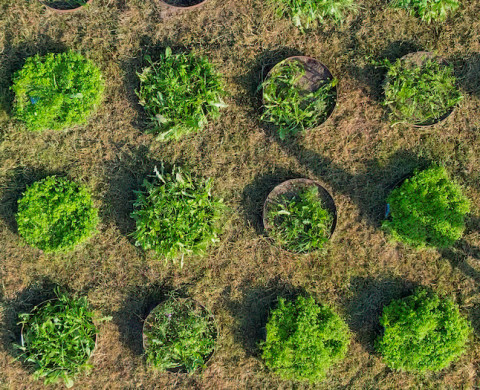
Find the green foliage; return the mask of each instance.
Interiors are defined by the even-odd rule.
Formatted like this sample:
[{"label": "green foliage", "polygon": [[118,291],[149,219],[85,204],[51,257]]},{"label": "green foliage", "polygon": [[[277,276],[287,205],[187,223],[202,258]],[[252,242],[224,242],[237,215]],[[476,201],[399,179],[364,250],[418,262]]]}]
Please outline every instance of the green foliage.
[{"label": "green foliage", "polygon": [[222,99],[225,95],[223,83],[220,75],[212,64],[206,58],[197,56],[191,53],[174,55],[168,47],[158,62],[153,63],[150,57],[146,55],[146,59],[150,64],[139,76],[141,83],[140,89],[137,93],[141,103],[152,120],[152,132],[158,135],[158,140],[177,139],[185,134],[201,130],[208,122],[208,118],[217,118],[220,114],[220,109],[227,106]]},{"label": "green foliage", "polygon": [[271,203],[267,210],[267,220],[270,225],[269,235],[273,238],[275,242],[283,248],[294,252],[305,253],[323,248],[330,236],[333,221],[333,217],[331,213],[327,208],[323,206],[322,201],[319,195],[317,186],[311,186],[301,191],[293,197],[289,198],[283,196],[277,201]]},{"label": "green foliage", "polygon": [[356,12],[358,8],[357,3],[353,0],[270,0],[277,9],[277,14],[281,17],[288,17],[293,20],[294,25],[300,28],[301,30],[305,30],[316,27],[320,24],[327,23],[331,21],[335,23],[342,23],[346,17],[347,13]]},{"label": "green foliage", "polygon": [[386,62],[388,67],[387,80],[385,87],[385,99],[384,104],[390,108],[392,118],[396,121],[405,121],[412,124],[431,124],[449,112],[463,98],[457,87],[453,66],[439,63],[436,59],[426,59],[421,66],[405,59],[399,59],[393,64]]},{"label": "green foliage", "polygon": [[418,289],[415,293],[407,298],[396,300],[384,308],[380,323],[384,328],[384,334],[377,339],[377,349],[381,353],[386,364],[391,368],[404,371],[424,372],[429,371],[438,371],[446,367],[464,353],[468,339],[472,331],[469,322],[460,314],[458,306],[451,300],[442,298],[430,291],[423,289]]},{"label": "green foliage", "polygon": [[212,315],[193,300],[172,297],[155,308],[148,320],[144,332],[146,351],[145,351],[147,362],[160,370],[183,368],[191,373],[205,365],[206,361],[214,351],[216,336],[216,328]]},{"label": "green foliage", "polygon": [[335,104],[337,79],[327,80],[314,92],[310,92],[302,88],[302,78],[306,72],[302,63],[297,60],[288,60],[281,63],[274,68],[270,76],[263,83],[264,112],[261,119],[274,124],[278,127],[279,138],[284,139],[288,136],[294,135],[300,132],[317,126],[325,121]]},{"label": "green foliage", "polygon": [[393,7],[407,10],[413,16],[419,17],[424,21],[428,23],[445,21],[448,15],[459,7],[459,0],[392,0],[391,4]]},{"label": "green foliage", "polygon": [[469,212],[470,202],[462,193],[461,187],[450,180],[445,169],[441,167],[433,167],[422,171],[416,171],[413,177],[404,181],[402,185],[394,189],[387,198],[390,211],[389,218],[383,222],[383,228],[392,235],[394,239],[419,248],[426,247],[444,248],[453,245],[462,235],[465,228],[465,215]]},{"label": "green foliage", "polygon": [[43,57],[38,55],[28,58],[23,68],[14,74],[12,90],[15,94],[14,111],[17,118],[25,123],[28,128],[33,131],[48,129],[57,130],[86,122],[93,109],[100,103],[104,88],[104,83],[100,70],[89,60],[78,53],[71,52],[57,54],[51,53]]},{"label": "green foliage", "polygon": [[73,386],[74,379],[81,371],[90,369],[92,366],[88,362],[94,350],[97,330],[93,322],[94,315],[89,309],[88,301],[83,297],[79,298],[69,296],[56,290],[57,299],[48,301],[44,304],[37,306],[29,313],[19,314],[20,322],[23,328],[23,337],[21,345],[15,346],[22,351],[20,358],[26,362],[32,364],[35,370],[34,375],[35,379],[44,378],[45,385],[55,383],[62,379],[67,387]]},{"label": "green foliage", "polygon": [[222,214],[225,208],[222,200],[212,196],[211,192],[213,184],[213,179],[201,180],[194,180],[190,173],[178,167],[174,167],[172,173],[166,173],[162,166],[161,173],[155,168],[157,182],[144,181],[145,191],[137,192],[138,196],[134,205],[136,209],[131,215],[136,221],[136,231],[134,235],[137,245],[146,250],[153,250],[169,259],[174,259],[180,255],[183,256],[189,254],[202,254],[209,245],[219,241],[218,237],[222,230],[221,226]]},{"label": "green foliage", "polygon": [[94,233],[99,220],[98,215],[98,209],[94,207],[91,196],[86,188],[64,178],[50,176],[35,183],[27,189],[22,197],[18,202],[18,211],[16,217],[19,233],[28,244],[36,247],[46,252],[69,250],[84,241]]},{"label": "green foliage", "polygon": [[350,333],[345,322],[327,306],[316,304],[312,297],[307,298],[299,296],[295,302],[287,302],[280,297],[278,307],[271,312],[266,328],[267,332],[266,340],[262,346],[263,352],[262,356],[267,366],[285,379],[304,380],[315,382],[322,380],[330,367],[345,357],[350,341]]}]

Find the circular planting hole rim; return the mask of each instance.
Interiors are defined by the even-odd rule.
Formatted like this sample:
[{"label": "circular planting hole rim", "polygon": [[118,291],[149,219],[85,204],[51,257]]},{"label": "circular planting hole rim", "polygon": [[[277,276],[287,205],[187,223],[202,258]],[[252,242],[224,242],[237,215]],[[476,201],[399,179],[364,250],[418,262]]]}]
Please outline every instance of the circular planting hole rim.
[{"label": "circular planting hole rim", "polygon": [[61,9],[53,7],[52,6],[47,4],[47,0],[38,0],[41,4],[49,10],[56,13],[63,14],[73,13],[83,9],[87,6],[91,4],[94,0],[86,0],[85,4],[79,6],[74,8],[68,9]]}]

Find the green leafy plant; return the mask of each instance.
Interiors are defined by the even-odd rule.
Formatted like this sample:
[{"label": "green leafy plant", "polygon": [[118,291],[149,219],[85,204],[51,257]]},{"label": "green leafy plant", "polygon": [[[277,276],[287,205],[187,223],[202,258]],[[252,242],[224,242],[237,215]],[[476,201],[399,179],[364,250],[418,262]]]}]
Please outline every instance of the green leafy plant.
[{"label": "green leafy plant", "polygon": [[34,379],[44,378],[45,385],[55,383],[62,379],[67,387],[73,386],[75,377],[82,371],[87,370],[93,367],[88,362],[95,348],[97,329],[93,321],[95,316],[90,310],[86,298],[72,297],[56,289],[57,299],[48,301],[41,305],[37,306],[29,313],[23,313],[19,315],[20,320],[19,324],[22,325],[22,341],[20,345],[16,345],[22,352],[19,358],[34,366]]},{"label": "green leafy plant", "polygon": [[158,62],[153,63],[149,56],[145,57],[150,66],[146,67],[139,75],[141,83],[140,88],[137,92],[140,102],[152,120],[152,127],[151,132],[159,135],[158,140],[177,139],[185,134],[201,130],[208,122],[208,118],[217,118],[220,114],[220,109],[226,107],[223,98],[225,94],[221,76],[210,62],[204,57],[197,56],[192,53],[186,54],[172,54],[172,50],[168,47]]},{"label": "green leafy plant", "polygon": [[445,21],[448,15],[454,11],[459,7],[459,0],[392,0],[390,6],[407,10],[411,15],[415,16],[428,23]]},{"label": "green leafy plant", "polygon": [[146,320],[144,331],[145,354],[148,363],[161,370],[182,368],[191,373],[200,368],[204,367],[206,362],[213,352],[216,339],[216,327],[212,315],[204,308],[191,299],[179,299],[173,296],[155,308]]},{"label": "green leafy plant", "polygon": [[325,80],[316,91],[310,93],[302,84],[302,78],[306,73],[304,65],[299,60],[292,59],[283,62],[274,67],[270,75],[261,85],[263,89],[264,111],[261,119],[274,124],[278,127],[279,138],[284,139],[288,136],[294,135],[307,129],[317,126],[325,121],[333,108],[336,100],[336,79]]},{"label": "green leafy plant", "polygon": [[330,367],[344,358],[347,352],[350,341],[350,333],[346,324],[332,309],[324,305],[318,305],[312,297],[307,298],[300,296],[293,302],[286,302],[283,298],[279,298],[278,307],[271,312],[266,327],[266,340],[262,345],[262,356],[267,367],[271,369],[285,379],[304,380],[315,382],[322,380]]},{"label": "green leafy plant", "polygon": [[462,193],[461,187],[450,180],[446,171],[443,167],[433,167],[422,171],[416,171],[414,175],[392,191],[387,199],[389,210],[389,218],[383,222],[383,228],[392,235],[394,239],[419,248],[426,247],[444,248],[453,245],[462,235],[465,228],[465,215],[469,212],[470,202]]},{"label": "green leafy plant", "polygon": [[69,250],[84,241],[94,233],[99,220],[98,215],[98,209],[94,207],[91,196],[87,189],[65,178],[51,176],[36,182],[28,188],[18,202],[18,211],[16,215],[16,220],[19,233],[28,244],[36,247],[46,252]]},{"label": "green leafy plant", "polygon": [[456,80],[452,65],[441,64],[437,59],[425,58],[421,66],[405,58],[398,60],[392,64],[386,61],[388,69],[385,90],[385,98],[384,105],[390,108],[392,119],[397,122],[406,122],[417,125],[434,123],[458,104],[462,97],[456,85]]},{"label": "green leafy plant", "polygon": [[446,367],[464,353],[468,339],[472,331],[469,322],[460,314],[458,306],[450,299],[441,298],[436,294],[425,289],[418,289],[415,293],[407,298],[396,300],[384,308],[380,323],[384,328],[384,332],[377,340],[377,350],[381,353],[386,364],[390,367],[397,370],[418,372],[433,371],[438,371]]},{"label": "green leafy plant", "polygon": [[356,12],[358,8],[357,3],[353,0],[270,0],[277,10],[277,14],[281,17],[288,17],[293,21],[294,25],[298,27],[302,30],[306,30],[318,26],[319,24],[331,22],[338,23],[342,23],[345,19],[347,13],[352,13]]},{"label": "green leafy plant", "polygon": [[282,196],[276,201],[270,203],[267,209],[267,220],[269,224],[269,234],[275,242],[283,248],[294,252],[305,253],[316,250],[322,249],[330,237],[333,220],[333,216],[328,208],[324,206],[319,194],[317,186],[310,186],[298,192],[295,196],[291,197]]},{"label": "green leafy plant", "polygon": [[77,124],[85,123],[93,109],[100,103],[104,88],[104,83],[100,70],[89,60],[78,53],[71,52],[57,54],[51,53],[45,56],[36,55],[27,59],[23,68],[14,74],[12,90],[15,94],[14,111],[15,115],[20,121],[24,122],[29,129],[35,131],[47,129],[57,130]]},{"label": "green leafy plant", "polygon": [[146,250],[153,250],[159,254],[173,260],[179,256],[183,256],[189,254],[203,254],[207,247],[211,244],[219,241],[218,237],[222,230],[222,214],[225,209],[223,200],[212,196],[211,192],[213,184],[213,179],[199,180],[194,180],[189,172],[178,167],[174,167],[171,173],[166,173],[162,165],[161,172],[155,168],[156,182],[144,181],[145,191],[137,191],[137,199],[134,205],[136,209],[132,215],[136,222],[136,229],[134,236],[137,245]]}]

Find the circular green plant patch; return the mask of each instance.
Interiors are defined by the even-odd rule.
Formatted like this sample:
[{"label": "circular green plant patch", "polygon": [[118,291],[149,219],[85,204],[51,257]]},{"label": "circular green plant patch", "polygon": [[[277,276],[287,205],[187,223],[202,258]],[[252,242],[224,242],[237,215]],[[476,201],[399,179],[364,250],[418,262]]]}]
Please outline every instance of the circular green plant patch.
[{"label": "circular green plant patch", "polygon": [[383,227],[394,239],[418,248],[426,247],[443,248],[451,246],[462,236],[465,229],[465,217],[470,209],[470,202],[462,193],[461,187],[449,179],[447,172],[443,167],[433,167],[422,171],[416,171],[412,177],[406,180],[391,192],[387,199],[389,211],[388,219],[383,222]]},{"label": "circular green plant patch", "polygon": [[144,343],[146,359],[149,364],[162,371],[166,370],[181,369],[191,373],[204,366],[214,351],[217,332],[213,316],[202,306],[190,299],[181,299],[172,297],[155,308],[146,319],[144,327]]},{"label": "circular green plant patch", "polygon": [[14,111],[16,118],[25,123],[28,129],[35,131],[48,129],[57,130],[86,122],[90,114],[100,102],[104,89],[104,83],[100,70],[89,60],[78,53],[71,52],[57,54],[51,53],[45,56],[38,55],[28,58],[22,69],[14,74],[12,90],[15,92]]},{"label": "circular green plant patch", "polygon": [[453,13],[459,6],[459,0],[392,0],[390,4],[392,7],[397,8],[404,9],[412,15],[428,23],[445,21],[449,14]]},{"label": "circular green plant patch", "polygon": [[384,361],[389,367],[397,370],[418,372],[433,371],[438,371],[446,367],[464,353],[466,345],[472,331],[469,322],[460,314],[458,306],[451,300],[442,298],[430,291],[423,289],[419,289],[412,295],[403,299],[396,300],[384,308],[380,323],[384,328],[384,333],[377,339],[377,349],[382,355]]},{"label": "circular green plant patch", "polygon": [[145,59],[151,64],[138,75],[141,83],[140,88],[137,92],[141,104],[150,118],[152,123],[151,132],[158,135],[157,140],[177,139],[186,134],[200,130],[207,124],[209,119],[219,117],[221,108],[227,107],[223,100],[225,93],[221,76],[214,67],[205,57],[197,56],[191,53],[172,54],[171,48],[167,48],[165,54],[161,56],[159,61],[154,63],[148,55]]},{"label": "circular green plant patch", "polygon": [[393,122],[404,122],[415,125],[431,125],[446,117],[463,98],[457,87],[453,66],[443,63],[438,59],[433,57],[428,53],[419,52],[403,57],[394,63],[386,62],[388,68],[386,82],[384,89],[385,93],[384,105],[390,109]]},{"label": "circular green plant patch", "polygon": [[22,332],[21,344],[16,346],[22,351],[21,359],[33,366],[35,379],[43,378],[45,385],[56,383],[61,380],[68,387],[73,386],[75,378],[80,372],[92,368],[88,362],[95,348],[97,329],[93,322],[94,314],[90,311],[87,299],[71,297],[56,290],[57,299],[47,301],[43,304],[35,307],[30,313],[24,313],[19,315]]},{"label": "circular green plant patch", "polygon": [[262,345],[262,357],[265,362],[266,366],[278,374],[284,379],[299,380],[307,380],[311,382],[318,382],[322,380],[330,367],[344,359],[346,355],[350,341],[350,333],[347,325],[330,307],[323,305],[318,305],[312,297],[307,298],[300,296],[295,301],[289,302],[280,297],[278,307],[271,312],[266,326],[266,340]]},{"label": "circular green plant patch", "polygon": [[16,220],[19,233],[28,244],[36,247],[46,252],[70,250],[90,237],[95,231],[99,220],[98,215],[98,210],[94,205],[90,194],[87,189],[67,179],[54,176],[51,176],[36,182],[28,188],[18,202],[18,211],[16,215]]},{"label": "circular green plant patch", "polygon": [[[336,103],[336,88],[337,80],[333,78],[326,68],[315,60],[293,57],[285,60],[276,65],[262,84],[263,91],[264,109],[261,120],[272,123],[277,127],[279,138],[283,139],[319,125],[325,121],[331,113]],[[306,61],[309,62],[307,75]]]}]

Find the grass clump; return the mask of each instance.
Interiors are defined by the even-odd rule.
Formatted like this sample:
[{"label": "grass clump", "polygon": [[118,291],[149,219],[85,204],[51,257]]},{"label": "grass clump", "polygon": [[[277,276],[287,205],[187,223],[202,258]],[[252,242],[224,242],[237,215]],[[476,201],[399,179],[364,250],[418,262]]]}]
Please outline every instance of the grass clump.
[{"label": "grass clump", "polygon": [[191,299],[180,299],[172,297],[155,308],[146,320],[144,331],[144,337],[145,353],[147,362],[159,370],[175,369],[180,368],[192,373],[198,369],[204,367],[206,362],[213,353],[216,339],[216,327],[212,315],[204,308]]},{"label": "grass clump", "polygon": [[356,12],[358,6],[354,0],[270,0],[277,9],[277,14],[281,17],[287,17],[291,19],[296,27],[305,30],[316,27],[320,24],[332,22],[339,24],[345,20],[347,13]]},{"label": "grass clump", "polygon": [[68,388],[73,386],[75,377],[82,371],[89,370],[92,366],[88,362],[95,348],[97,329],[93,322],[94,315],[90,310],[86,298],[72,297],[56,289],[57,298],[35,307],[30,313],[23,313],[19,315],[20,321],[19,323],[23,328],[21,345],[16,345],[22,352],[20,358],[34,367],[34,379],[44,378],[45,385],[57,383],[61,379]]},{"label": "grass clump", "polygon": [[398,60],[392,64],[386,61],[388,69],[385,90],[385,99],[384,104],[390,109],[392,119],[396,122],[405,122],[417,125],[426,125],[434,123],[447,114],[460,102],[462,96],[456,85],[456,79],[452,65],[441,64],[437,59],[424,59],[421,66],[404,58]]},{"label": "grass clump", "polygon": [[225,94],[223,83],[220,75],[212,64],[204,57],[197,56],[191,53],[172,54],[171,48],[167,48],[159,61],[154,63],[148,55],[145,59],[151,64],[138,75],[141,82],[140,88],[137,92],[141,104],[145,109],[152,122],[151,132],[158,135],[158,140],[178,139],[185,134],[201,130],[208,122],[209,118],[217,118],[220,114],[220,109],[226,107],[223,98]]},{"label": "grass clump", "polygon": [[264,105],[264,112],[261,119],[277,126],[280,139],[284,139],[303,131],[317,126],[325,121],[335,105],[337,79],[325,80],[316,91],[310,93],[302,84],[302,79],[306,72],[304,65],[298,60],[293,59],[284,61],[274,67],[270,75],[262,84]]},{"label": "grass clump", "polygon": [[28,188],[18,202],[18,211],[16,215],[16,220],[19,233],[28,244],[47,252],[70,250],[87,239],[95,232],[99,220],[98,215],[98,210],[94,205],[90,194],[86,188],[64,178],[52,176],[36,182]]},{"label": "grass clump", "polygon": [[445,21],[448,15],[456,10],[459,6],[459,0],[391,0],[391,6],[397,8],[404,9],[414,16],[419,17],[424,21],[428,23]]},{"label": "grass clump", "polygon": [[174,167],[172,173],[166,173],[162,165],[161,171],[155,170],[156,178],[155,182],[144,181],[145,191],[138,192],[137,200],[134,205],[136,209],[132,215],[136,222],[136,229],[134,236],[137,245],[146,250],[152,250],[168,259],[175,259],[180,256],[192,254],[203,254],[208,246],[219,241],[218,237],[222,230],[221,224],[222,214],[225,209],[223,200],[212,196],[211,192],[213,184],[213,179],[199,180],[194,180],[189,172],[178,167]]},{"label": "grass clump", "polygon": [[277,200],[269,204],[266,217],[269,224],[269,234],[278,245],[287,250],[299,253],[305,253],[317,250],[322,249],[330,237],[334,217],[329,209],[325,207],[319,195],[318,187],[315,185],[303,189],[292,197],[282,196]]},{"label": "grass clump", "polygon": [[385,362],[389,367],[397,370],[418,372],[433,371],[438,371],[446,367],[464,353],[468,339],[472,332],[471,325],[460,313],[458,307],[452,300],[441,298],[433,292],[423,289],[418,289],[415,293],[407,298],[396,300],[384,308],[380,323],[384,328],[384,333],[377,340],[377,349],[382,355]]},{"label": "grass clump", "polygon": [[383,222],[383,228],[392,235],[394,239],[418,248],[428,247],[439,248],[445,248],[454,244],[463,234],[465,227],[465,215],[469,212],[470,202],[462,193],[461,187],[449,179],[447,172],[443,167],[434,167],[421,171],[416,171],[414,175],[392,191],[386,200],[389,206],[389,218]]},{"label": "grass clump", "polygon": [[15,92],[14,111],[16,118],[25,123],[29,130],[38,131],[47,129],[58,130],[78,124],[84,123],[96,106],[100,103],[104,89],[104,82],[100,70],[89,60],[78,53],[71,52],[57,54],[51,53],[44,56],[36,55],[27,59],[23,68],[14,74],[12,90]]},{"label": "grass clump", "polygon": [[332,309],[324,305],[318,305],[312,297],[307,298],[300,296],[295,301],[287,302],[280,297],[278,307],[271,312],[266,327],[266,340],[262,345],[262,356],[267,367],[271,369],[284,379],[297,380],[307,380],[314,383],[322,380],[330,367],[345,357],[350,341],[350,333],[346,324]]}]

